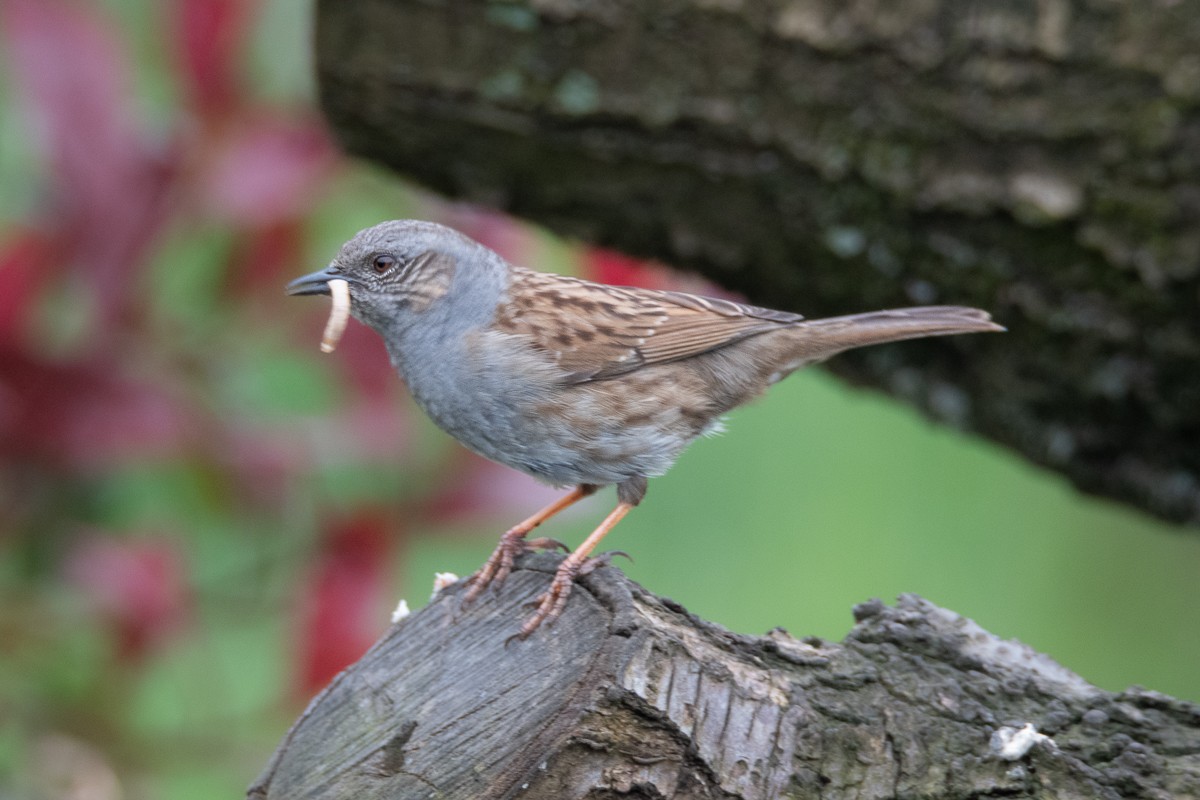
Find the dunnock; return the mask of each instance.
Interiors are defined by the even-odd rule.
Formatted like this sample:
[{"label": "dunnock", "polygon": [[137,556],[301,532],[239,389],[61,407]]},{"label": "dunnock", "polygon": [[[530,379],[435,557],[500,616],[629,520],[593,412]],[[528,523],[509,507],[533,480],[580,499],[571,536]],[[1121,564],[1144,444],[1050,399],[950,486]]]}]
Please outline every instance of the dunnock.
[{"label": "dunnock", "polygon": [[512,266],[492,250],[449,228],[428,221],[388,221],[362,231],[343,246],[328,268],[293,281],[286,290],[293,295],[330,294],[330,280],[348,283],[351,314],[383,336],[392,362],[418,403],[439,426],[475,452],[557,486],[575,486],[566,496],[504,533],[485,565],[471,577],[465,601],[472,601],[489,585],[503,583],[520,551],[558,545],[549,539],[526,540],[533,528],[602,486],[616,484],[618,504],[593,533],[565,558],[518,635],[521,639],[562,612],[574,580],[603,560],[587,558],[603,537],[645,496],[648,478],[664,474],[689,443],[720,426],[720,416],[799,368],[856,347],[918,337],[1002,330],[983,310],[951,306],[919,307],[813,320],[790,313],[676,292],[610,286]]}]

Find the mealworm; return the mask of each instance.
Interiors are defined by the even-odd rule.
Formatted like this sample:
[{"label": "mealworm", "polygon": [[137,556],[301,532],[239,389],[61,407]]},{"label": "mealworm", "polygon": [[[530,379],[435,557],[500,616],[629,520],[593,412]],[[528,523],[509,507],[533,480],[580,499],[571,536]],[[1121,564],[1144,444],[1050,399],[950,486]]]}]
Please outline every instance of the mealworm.
[{"label": "mealworm", "polygon": [[347,280],[339,279],[332,279],[327,282],[332,300],[332,304],[329,318],[325,327],[320,347],[323,353],[330,353],[334,351],[347,325],[350,312],[350,299]]}]

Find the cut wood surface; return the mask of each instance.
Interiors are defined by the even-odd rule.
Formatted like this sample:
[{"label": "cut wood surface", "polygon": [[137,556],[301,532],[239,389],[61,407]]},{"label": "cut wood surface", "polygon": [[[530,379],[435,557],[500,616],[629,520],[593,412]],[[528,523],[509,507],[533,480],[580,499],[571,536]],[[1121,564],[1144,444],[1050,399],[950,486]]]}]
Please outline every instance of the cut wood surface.
[{"label": "cut wood surface", "polygon": [[556,559],[543,555],[523,559],[505,586],[462,609],[462,583],[442,592],[430,605],[393,626],[361,660],[333,681],[289,731],[248,797],[295,800],[349,798],[568,800],[572,798],[926,798],[1200,798],[1200,707],[1149,691],[1105,692],[1016,641],[1002,641],[970,621],[910,594],[891,607],[872,600],[855,608],[856,625],[841,643],[794,637],[779,629],[757,638],[731,633],[636,585],[612,566],[595,570],[573,594],[564,616],[525,641],[506,641],[529,612],[523,605],[547,585]]},{"label": "cut wood surface", "polygon": [[832,360],[832,371],[906,399],[946,423],[981,433],[1068,477],[1077,485],[1178,522],[1200,523],[1200,98],[1200,0],[1147,5],[1136,0],[881,4],[872,0],[671,0],[663,2],[557,0],[317,0],[316,53],[321,104],[345,148],[447,194],[509,211],[563,234],[697,271],[763,305],[819,316],[943,302],[988,308],[1011,332],[865,350]]}]

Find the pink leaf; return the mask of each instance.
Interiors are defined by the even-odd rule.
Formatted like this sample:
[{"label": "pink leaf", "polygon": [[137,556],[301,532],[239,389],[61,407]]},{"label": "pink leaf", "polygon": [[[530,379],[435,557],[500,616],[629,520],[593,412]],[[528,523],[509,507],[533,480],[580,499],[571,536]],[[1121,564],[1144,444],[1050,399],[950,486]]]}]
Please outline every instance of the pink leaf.
[{"label": "pink leaf", "polygon": [[175,21],[182,75],[191,104],[199,116],[211,119],[228,116],[239,103],[238,55],[249,28],[251,3],[246,0],[177,0]]},{"label": "pink leaf", "polygon": [[227,281],[228,290],[232,295],[243,298],[256,293],[267,294],[273,302],[279,297],[279,288],[294,274],[303,254],[303,225],[300,219],[289,219],[266,226],[250,229],[243,238],[233,258]]},{"label": "pink leaf", "polygon": [[17,233],[0,251],[0,348],[17,346],[22,334],[28,312],[39,290],[53,272],[57,248],[49,238],[32,231]]},{"label": "pink leaf", "polygon": [[68,580],[84,592],[93,610],[108,626],[117,644],[118,657],[127,662],[140,661],[186,623],[190,615],[190,598],[183,555],[175,541],[164,537],[121,539],[100,535],[91,535],[75,544],[65,561],[64,568]]},{"label": "pink leaf", "polygon": [[385,611],[388,606],[389,584],[387,578],[396,538],[384,514],[374,511],[364,511],[351,518],[336,523],[328,528],[307,581],[303,587],[299,605],[297,695],[307,698],[326,685],[336,674],[359,658],[386,627]]},{"label": "pink leaf", "polygon": [[536,238],[528,227],[520,224],[510,217],[484,208],[467,205],[454,205],[445,209],[441,216],[444,223],[462,232],[499,253],[508,260],[516,264],[528,266],[527,260],[532,257]]},{"label": "pink leaf", "polygon": [[661,268],[656,268],[648,263],[625,255],[618,252],[602,248],[589,248],[584,255],[584,271],[589,279],[604,283],[621,286],[638,286],[646,288],[666,288],[667,281]]},{"label": "pink leaf", "polygon": [[130,100],[128,67],[123,46],[107,22],[84,5],[53,0],[0,0],[4,35],[17,91],[23,100],[32,140],[39,143],[53,178],[44,219],[62,250],[56,268],[71,267],[83,270],[98,299],[103,334],[109,332],[127,311],[134,283],[130,278],[164,221],[169,210],[168,195],[176,173],[177,157],[172,148],[152,143],[140,133]]},{"label": "pink leaf", "polygon": [[[361,395],[370,400],[386,403],[394,407],[395,401],[403,385],[391,365],[383,340],[371,330],[354,320],[349,325],[339,344],[337,368],[341,371],[346,381],[353,385]],[[314,325],[309,330],[318,335],[321,329]],[[323,324],[324,314],[321,318]]]},{"label": "pink leaf", "polygon": [[[434,521],[441,523],[486,519],[495,523],[498,533],[526,518],[563,495],[567,491],[543,484],[519,471],[487,460],[461,449],[448,478],[442,482],[442,490],[428,498],[423,507],[424,514]],[[567,511],[563,516],[572,516],[576,511]]]},{"label": "pink leaf", "polygon": [[136,381],[121,374],[119,363],[91,361],[43,363],[16,351],[0,349],[0,457],[17,461],[27,459],[78,469],[110,467],[115,460],[172,452],[192,437],[191,414],[177,397],[158,386]]},{"label": "pink leaf", "polygon": [[214,143],[215,148],[199,179],[201,196],[208,210],[216,217],[242,227],[265,226],[300,216],[314,204],[325,181],[337,163],[337,154],[323,128],[314,120],[293,120],[264,116],[230,126],[220,140]]},{"label": "pink leaf", "polygon": [[638,260],[618,252],[602,248],[589,248],[584,255],[584,276],[594,281],[620,286],[631,286],[655,289],[680,291],[735,300],[742,299],[694,274],[677,271],[658,262]]}]

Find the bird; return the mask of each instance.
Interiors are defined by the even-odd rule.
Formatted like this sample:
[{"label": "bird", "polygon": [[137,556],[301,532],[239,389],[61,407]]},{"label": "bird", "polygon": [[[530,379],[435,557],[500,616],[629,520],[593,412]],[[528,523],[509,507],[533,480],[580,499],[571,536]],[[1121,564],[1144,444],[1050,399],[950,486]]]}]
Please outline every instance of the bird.
[{"label": "bird", "polygon": [[524,639],[562,614],[575,581],[608,560],[609,554],[591,558],[596,545],[645,497],[648,479],[665,474],[690,443],[719,429],[725,413],[753,399],[796,370],[852,348],[914,338],[1004,330],[983,310],[959,306],[912,307],[809,320],[799,314],[682,292],[610,285],[515,266],[486,246],[449,227],[423,220],[392,220],[361,230],[343,245],[326,268],[290,282],[288,295],[331,295],[330,282],[344,281],[349,293],[349,314],[382,336],[391,362],[419,406],[439,427],[477,454],[569,492],[507,531],[485,563],[468,581],[463,603],[471,603],[489,586],[500,587],[512,571],[515,557],[526,551],[564,546],[551,539],[528,537],[543,522],[603,487],[616,486],[617,504],[594,531],[560,562],[548,588],[530,604],[534,609],[515,636]]}]

